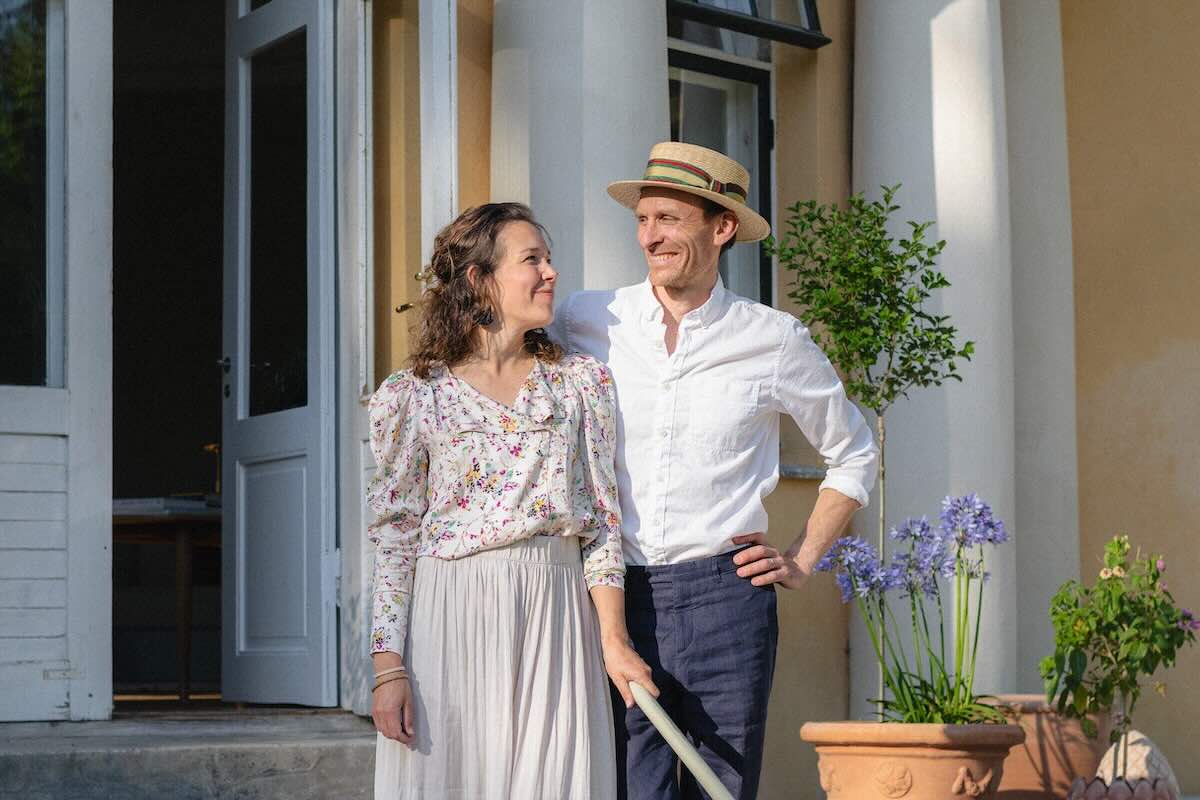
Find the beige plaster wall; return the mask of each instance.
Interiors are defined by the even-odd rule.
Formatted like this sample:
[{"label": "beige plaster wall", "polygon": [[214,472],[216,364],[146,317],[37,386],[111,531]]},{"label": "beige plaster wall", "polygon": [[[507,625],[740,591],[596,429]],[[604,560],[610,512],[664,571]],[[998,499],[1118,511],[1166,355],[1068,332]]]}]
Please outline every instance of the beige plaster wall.
[{"label": "beige plaster wall", "polygon": [[375,0],[373,7],[373,55],[374,257],[375,383],[403,366],[408,355],[412,313],[399,314],[396,307],[416,301],[421,290],[415,276],[420,270],[420,204],[420,173],[419,71],[417,0]]},{"label": "beige plaster wall", "polygon": [[[848,709],[849,680],[847,611],[829,575],[819,575],[797,592],[780,591],[780,643],[769,717],[761,799],[790,798],[801,800],[823,797],[818,785],[815,750],[799,740],[798,731],[804,721],[845,719]],[[853,40],[853,1],[827,0],[820,5],[822,27],[833,43],[817,51],[776,44],[773,56],[776,67],[776,224],[786,217],[783,210],[797,200],[814,198],[821,202],[844,200],[850,188],[851,61]],[[770,517],[769,538],[783,548],[800,532],[816,499],[817,481],[783,480],[766,504]],[[818,466],[820,460],[789,419],[784,421],[783,462]],[[786,296],[788,275],[778,275],[776,292],[780,307],[791,308]],[[869,523],[862,515],[855,522],[856,529]]]},{"label": "beige plaster wall", "polygon": [[[375,0],[373,16],[373,36],[375,252],[375,381],[404,366],[410,351],[415,312],[398,313],[396,308],[418,300],[421,287],[415,276],[420,270],[420,125],[418,0]],[[488,201],[490,190],[490,100],[492,49],[492,0],[461,0],[458,4],[458,135],[459,208],[463,209]]]},{"label": "beige plaster wall", "polygon": [[[1114,0],[1062,0],[1062,18],[1075,274],[1081,564],[1084,580],[1094,580],[1103,543],[1115,533],[1127,533],[1140,547],[1166,555],[1170,589],[1184,606],[1200,607],[1200,559],[1196,531],[1200,515],[1200,433],[1195,414],[1200,404],[1200,280],[1197,205],[1200,200],[1200,47],[1200,5],[1190,0],[1163,0],[1132,5]],[[1200,733],[1200,648],[1192,648],[1165,677],[1169,688],[1166,699],[1147,692],[1134,722],[1166,751],[1186,793],[1200,793],[1200,761],[1194,757]]]},{"label": "beige plaster wall", "polygon": [[493,15],[493,0],[459,0],[457,7],[458,45],[458,111],[459,207],[464,209],[490,201],[491,101],[493,43],[492,35]]}]

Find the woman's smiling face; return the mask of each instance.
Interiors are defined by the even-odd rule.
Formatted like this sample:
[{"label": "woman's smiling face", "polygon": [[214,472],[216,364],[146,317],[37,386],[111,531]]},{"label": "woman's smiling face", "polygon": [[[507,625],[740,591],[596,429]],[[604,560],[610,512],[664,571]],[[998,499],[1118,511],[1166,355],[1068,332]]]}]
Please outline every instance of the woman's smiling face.
[{"label": "woman's smiling face", "polygon": [[557,273],[551,263],[550,252],[544,239],[536,227],[524,221],[517,221],[506,224],[495,241],[501,256],[492,274],[497,321],[507,328],[521,331],[545,327],[553,320],[554,289]]}]

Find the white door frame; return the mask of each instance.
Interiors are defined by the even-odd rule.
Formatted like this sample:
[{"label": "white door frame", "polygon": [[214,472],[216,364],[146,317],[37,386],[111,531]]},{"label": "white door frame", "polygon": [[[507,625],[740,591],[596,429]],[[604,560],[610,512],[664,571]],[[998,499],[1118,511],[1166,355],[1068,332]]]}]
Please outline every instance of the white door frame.
[{"label": "white door frame", "polygon": [[337,10],[337,44],[338,216],[338,355],[337,388],[338,416],[338,506],[340,569],[337,588],[339,615],[339,705],[364,715],[369,714],[371,667],[368,657],[370,599],[362,584],[370,579],[370,556],[363,531],[362,450],[369,435],[364,403],[373,389],[374,317],[372,310],[374,257],[373,244],[372,75],[372,3],[367,0],[357,3],[339,3]]},{"label": "white door frame", "polygon": [[67,673],[71,719],[104,719],[112,714],[112,312],[112,107],[112,48],[113,0],[67,0],[65,7],[65,233],[64,256],[66,283],[65,385],[69,394],[68,435],[67,553],[68,579],[67,623],[69,667]]}]

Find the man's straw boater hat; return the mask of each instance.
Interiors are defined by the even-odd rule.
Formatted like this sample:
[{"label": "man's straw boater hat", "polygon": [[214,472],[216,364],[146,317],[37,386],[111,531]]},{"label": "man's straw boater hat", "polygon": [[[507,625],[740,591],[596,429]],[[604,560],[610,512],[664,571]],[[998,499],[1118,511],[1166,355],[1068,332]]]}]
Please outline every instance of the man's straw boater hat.
[{"label": "man's straw boater hat", "polygon": [[708,199],[734,213],[739,223],[735,239],[739,242],[760,241],[770,233],[769,223],[746,204],[749,191],[749,174],[741,164],[719,152],[696,145],[677,142],[665,142],[654,145],[642,179],[617,181],[609,184],[607,190],[610,196],[626,208],[635,209],[641,197],[642,189],[648,187],[668,188],[689,193]]}]

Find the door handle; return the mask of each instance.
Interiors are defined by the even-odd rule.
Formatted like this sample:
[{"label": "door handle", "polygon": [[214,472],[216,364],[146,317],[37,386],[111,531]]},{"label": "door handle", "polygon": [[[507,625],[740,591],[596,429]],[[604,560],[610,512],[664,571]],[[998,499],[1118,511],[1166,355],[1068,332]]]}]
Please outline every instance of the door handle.
[{"label": "door handle", "polygon": [[226,356],[225,357],[216,361],[216,366],[221,367],[224,373],[229,373],[231,369],[231,361],[230,357]]}]

